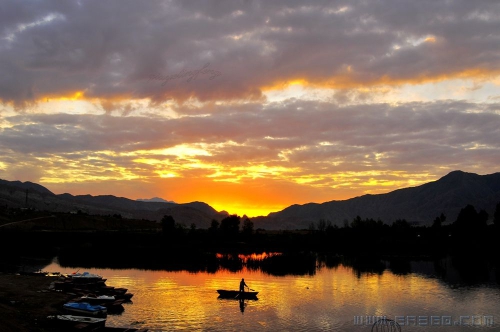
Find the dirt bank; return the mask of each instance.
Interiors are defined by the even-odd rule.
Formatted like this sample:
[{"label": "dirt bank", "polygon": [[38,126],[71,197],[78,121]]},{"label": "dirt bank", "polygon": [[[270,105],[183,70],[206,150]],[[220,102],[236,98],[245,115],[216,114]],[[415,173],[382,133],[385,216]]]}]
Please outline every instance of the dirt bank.
[{"label": "dirt bank", "polygon": [[30,276],[0,273],[0,320],[1,324],[0,328],[1,332],[20,331],[55,331],[48,326],[47,316],[62,313],[62,305],[66,302],[71,299],[72,295],[50,291],[49,287],[52,282],[57,280],[57,277],[37,276]]}]

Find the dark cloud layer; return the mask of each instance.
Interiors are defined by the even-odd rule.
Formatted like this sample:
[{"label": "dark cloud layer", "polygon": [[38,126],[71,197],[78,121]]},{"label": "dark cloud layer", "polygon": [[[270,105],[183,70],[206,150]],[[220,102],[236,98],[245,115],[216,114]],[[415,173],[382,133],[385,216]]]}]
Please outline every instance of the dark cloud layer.
[{"label": "dark cloud layer", "polygon": [[[183,100],[194,96],[200,100],[257,99],[262,98],[262,88],[295,79],[304,79],[314,84],[325,84],[339,88],[381,83],[414,82],[458,75],[487,75],[499,71],[500,55],[500,3],[496,1],[443,0],[421,1],[408,0],[356,1],[121,1],[38,1],[34,2],[2,1],[0,15],[0,100],[22,105],[42,97],[66,95],[82,90],[87,97],[111,98],[149,98],[155,101],[170,99]],[[185,72],[200,70],[207,69],[221,73],[213,79],[206,73],[189,82]],[[162,86],[161,81],[149,79],[154,75],[174,77],[185,76],[169,80]]]},{"label": "dark cloud layer", "polygon": [[[5,119],[11,125],[0,130],[0,143],[4,164],[13,168],[18,160],[24,160],[30,164],[26,157],[47,161],[47,168],[65,167],[64,163],[70,163],[85,169],[89,167],[93,171],[119,167],[142,176],[156,167],[139,162],[137,158],[144,158],[162,163],[180,165],[196,161],[208,165],[223,165],[227,169],[257,165],[293,170],[294,174],[319,176],[337,173],[397,170],[409,173],[422,171],[434,173],[443,168],[451,170],[461,168],[482,173],[497,166],[500,159],[500,114],[500,105],[457,102],[412,103],[396,106],[385,104],[341,107],[321,102],[290,101],[262,107],[259,103],[243,109],[222,107],[214,116],[171,119],[136,117],[114,117],[106,115],[19,115]],[[163,154],[153,151],[186,144],[204,150],[209,153],[189,156]],[[208,168],[202,173],[209,175],[214,172]],[[137,149],[145,151],[137,155]]]}]

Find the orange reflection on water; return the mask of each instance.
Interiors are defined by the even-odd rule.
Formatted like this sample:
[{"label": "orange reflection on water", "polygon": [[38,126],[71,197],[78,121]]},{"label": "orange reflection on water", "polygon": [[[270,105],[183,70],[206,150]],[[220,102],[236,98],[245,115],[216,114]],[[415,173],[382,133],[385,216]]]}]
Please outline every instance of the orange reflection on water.
[{"label": "orange reflection on water", "polygon": [[216,253],[216,258],[219,259],[223,259],[225,258],[234,259],[236,258],[245,264],[250,260],[259,261],[265,260],[264,259],[279,255],[281,255],[281,253],[277,252],[262,252],[262,253],[240,254],[235,255],[231,254]]},{"label": "orange reflection on water", "polygon": [[[278,330],[359,331],[361,327],[353,326],[353,316],[414,316],[449,315],[456,317],[463,315],[495,315],[499,291],[481,288],[464,291],[452,289],[436,278],[430,278],[414,273],[396,275],[387,270],[380,273],[358,273],[351,267],[340,265],[334,268],[319,268],[314,275],[289,275],[281,276],[271,275],[258,270],[250,270],[245,267],[240,271],[219,270],[214,273],[200,273],[161,271],[94,269],[87,271],[105,276],[109,285],[128,288],[134,295],[132,304],[126,306],[124,312],[118,316],[108,315],[107,326],[128,326],[133,322],[138,322],[132,327],[142,327],[154,330],[229,330],[233,331]],[[242,313],[239,300],[219,300],[217,289],[237,289],[242,276],[250,288],[260,292],[256,301],[244,301]],[[66,272],[55,264],[44,270]],[[432,331],[446,331],[449,329],[435,327]],[[255,258],[264,256],[250,256]],[[466,331],[458,329],[453,331]]]}]

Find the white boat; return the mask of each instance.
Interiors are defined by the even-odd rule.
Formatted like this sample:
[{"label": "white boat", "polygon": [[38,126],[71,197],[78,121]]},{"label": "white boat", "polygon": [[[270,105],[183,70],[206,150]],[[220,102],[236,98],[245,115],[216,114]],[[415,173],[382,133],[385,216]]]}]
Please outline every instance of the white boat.
[{"label": "white boat", "polygon": [[87,272],[79,273],[76,272],[68,275],[68,276],[72,278],[85,278],[98,279],[102,279],[102,276],[96,274],[90,273],[86,271]]},{"label": "white boat", "polygon": [[106,281],[106,279],[103,279],[103,277],[99,275],[87,272],[82,272],[84,273],[73,273],[66,276],[75,282],[87,283],[91,283],[101,281]]}]

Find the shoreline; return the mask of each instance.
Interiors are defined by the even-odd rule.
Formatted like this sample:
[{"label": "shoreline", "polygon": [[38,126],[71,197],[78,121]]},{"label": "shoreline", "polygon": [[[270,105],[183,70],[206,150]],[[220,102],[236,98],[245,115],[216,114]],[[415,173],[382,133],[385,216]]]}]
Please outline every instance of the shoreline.
[{"label": "shoreline", "polygon": [[29,276],[17,274],[5,273],[0,273],[0,311],[4,314],[2,320],[2,331],[56,331],[49,327],[47,316],[61,314],[62,309],[62,305],[71,299],[72,295],[63,293],[50,291],[48,286],[57,279],[55,277]]},{"label": "shoreline", "polygon": [[[0,312],[2,316],[1,328],[2,332],[48,332],[61,331],[61,329],[55,326],[48,316],[65,314],[62,309],[63,304],[74,298],[74,294],[54,291],[49,288],[53,282],[58,280],[58,276],[30,275],[25,275],[14,273],[8,273],[0,272]],[[148,330],[143,329],[104,327],[98,331],[138,331],[144,332]]]}]

